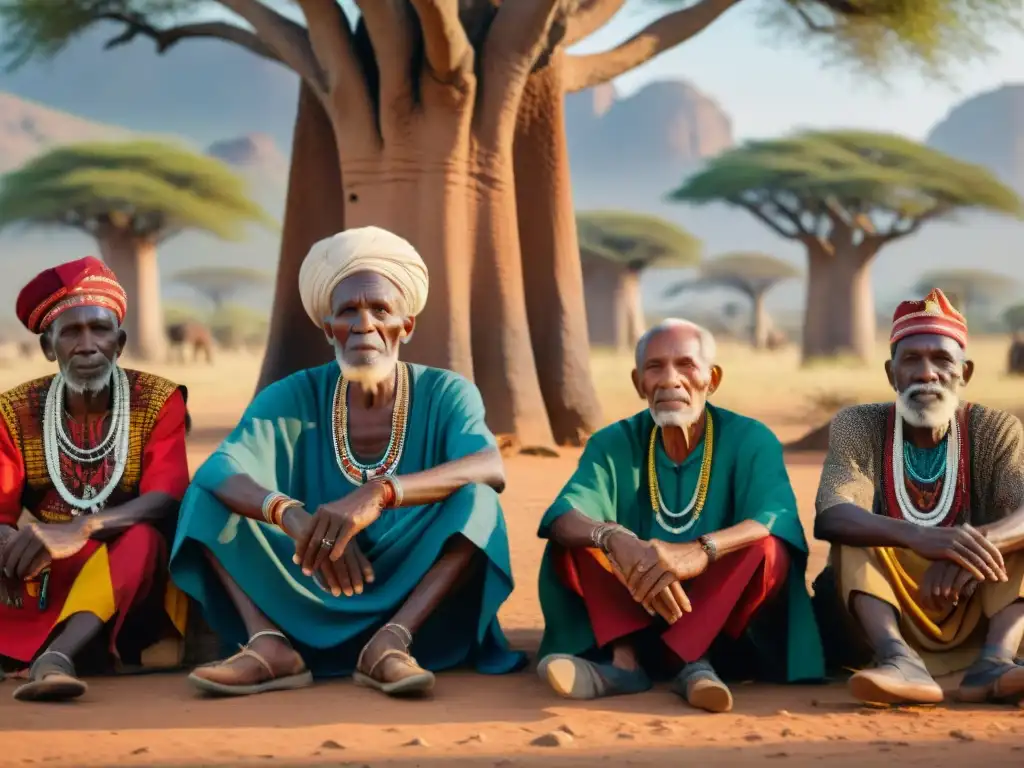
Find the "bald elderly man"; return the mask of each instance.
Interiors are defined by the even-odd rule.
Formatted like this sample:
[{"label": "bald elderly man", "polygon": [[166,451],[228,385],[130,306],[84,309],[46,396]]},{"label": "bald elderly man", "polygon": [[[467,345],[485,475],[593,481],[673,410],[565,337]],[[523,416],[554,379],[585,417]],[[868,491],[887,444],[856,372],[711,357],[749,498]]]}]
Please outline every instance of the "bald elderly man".
[{"label": "bald elderly man", "polygon": [[734,698],[718,672],[776,680],[812,680],[824,677],[822,647],[805,584],[807,546],[779,441],[764,424],[707,402],[722,382],[722,368],[715,363],[715,341],[707,329],[675,318],[650,329],[637,344],[632,381],[648,408],[591,436],[576,471],[542,519],[539,535],[548,540],[540,577],[540,597],[546,623],[538,672],[560,696],[587,699],[649,690],[653,673],[669,673],[673,691],[693,707],[717,713],[731,710]]},{"label": "bald elderly man", "polygon": [[184,500],[170,568],[177,585],[195,599],[222,640],[242,649],[223,661],[196,669],[189,679],[203,693],[241,695],[309,686],[315,678],[354,674],[356,682],[390,695],[426,693],[435,685],[433,672],[471,662],[482,672],[499,674],[520,668],[526,659],[509,649],[495,616],[513,589],[507,533],[498,497],[505,483],[501,457],[486,424],[481,396],[471,382],[452,372],[400,362],[399,350],[411,337],[428,295],[427,267],[410,243],[386,230],[370,227],[349,230],[313,245],[300,270],[299,289],[305,310],[334,349],[336,361],[291,375],[259,392],[234,430],[198,471]]}]

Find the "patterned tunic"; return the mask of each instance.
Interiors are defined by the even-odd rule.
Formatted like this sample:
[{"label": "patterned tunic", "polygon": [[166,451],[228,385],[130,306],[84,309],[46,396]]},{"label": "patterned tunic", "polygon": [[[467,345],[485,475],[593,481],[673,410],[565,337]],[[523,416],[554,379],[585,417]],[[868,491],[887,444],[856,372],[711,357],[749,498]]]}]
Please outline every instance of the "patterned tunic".
[{"label": "patterned tunic", "polygon": [[[820,513],[839,504],[850,503],[876,513],[884,513],[883,481],[886,475],[884,458],[887,441],[893,439],[887,429],[887,416],[892,407],[892,403],[875,403],[846,408],[835,415],[830,428],[828,453],[823,468],[816,500],[816,512]],[[1024,506],[1024,428],[1019,418],[1007,412],[972,403],[966,418],[970,448],[970,492],[968,505],[956,522],[983,526],[1003,518]]]}]

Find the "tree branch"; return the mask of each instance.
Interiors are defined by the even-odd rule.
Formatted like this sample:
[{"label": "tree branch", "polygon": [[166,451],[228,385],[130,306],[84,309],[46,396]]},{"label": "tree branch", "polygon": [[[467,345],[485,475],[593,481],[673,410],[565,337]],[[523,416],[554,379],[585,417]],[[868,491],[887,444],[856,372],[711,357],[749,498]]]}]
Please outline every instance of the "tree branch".
[{"label": "tree branch", "polygon": [[900,217],[894,222],[893,226],[877,235],[884,243],[892,242],[916,233],[924,223],[946,215],[953,210],[953,206],[942,204],[938,204],[918,216],[908,218]]},{"label": "tree branch", "polygon": [[586,38],[606,25],[621,9],[625,5],[625,0],[583,0],[578,10],[568,18],[565,43],[568,47]]},{"label": "tree branch", "polygon": [[427,65],[435,78],[444,83],[452,83],[457,76],[472,71],[473,63],[473,50],[459,17],[459,0],[411,0],[422,30]]},{"label": "tree branch", "polygon": [[785,219],[793,225],[793,231],[789,230],[778,221],[769,215],[765,208],[765,201],[746,200],[741,197],[726,198],[726,202],[746,210],[764,223],[781,236],[788,239],[799,239],[804,233],[799,225],[794,223],[790,217],[784,212]]},{"label": "tree branch", "polygon": [[158,28],[149,23],[142,15],[110,12],[97,14],[97,20],[116,22],[125,26],[124,31],[106,42],[104,48],[108,50],[128,44],[140,35],[154,41],[157,54],[163,54],[182,40],[189,39],[217,39],[233,43],[259,56],[279,63],[283,63],[280,57],[252,32],[241,27],[225,22],[211,22],[188,24],[165,28]]},{"label": "tree branch", "polygon": [[[323,72],[313,52],[307,30],[257,0],[217,0],[221,5],[232,11],[251,25],[260,39],[279,56],[280,60],[294,71],[320,93],[326,93],[326,84]],[[323,6],[328,4],[321,0]]]},{"label": "tree branch", "polygon": [[700,33],[720,16],[742,0],[701,0],[697,4],[664,16],[649,25],[634,36],[614,49],[601,53],[579,56],[567,57],[566,90],[571,93],[604,83],[626,73]]},{"label": "tree branch", "polygon": [[[355,0],[371,42],[380,78],[380,103],[390,107],[399,106],[411,110],[413,88],[410,73],[415,41],[415,30],[406,0]],[[305,0],[305,3],[324,3],[326,0]],[[335,4],[335,0],[330,0],[331,4]]]}]

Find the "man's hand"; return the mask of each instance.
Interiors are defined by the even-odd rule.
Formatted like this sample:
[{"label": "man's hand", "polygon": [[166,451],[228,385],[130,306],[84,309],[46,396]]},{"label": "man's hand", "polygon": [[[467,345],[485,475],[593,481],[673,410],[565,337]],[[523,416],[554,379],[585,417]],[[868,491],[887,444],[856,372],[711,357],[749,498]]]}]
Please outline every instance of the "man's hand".
[{"label": "man's hand", "polygon": [[296,559],[307,576],[318,572],[329,557],[332,562],[339,561],[357,534],[371,525],[381,514],[384,499],[383,486],[380,482],[369,482],[342,499],[320,506],[313,515],[309,523],[296,539]]},{"label": "man's hand", "polygon": [[336,597],[343,595],[350,597],[354,594],[362,594],[365,585],[373,582],[375,577],[374,572],[370,563],[356,541],[352,540],[339,560],[333,561],[329,559],[323,563],[318,573],[321,583]]},{"label": "man's hand", "polygon": [[968,598],[973,594],[979,583],[969,571],[950,561],[935,561],[926,571],[919,588],[920,597],[924,606],[932,610],[942,610],[956,605],[961,598]]},{"label": "man's hand", "polygon": [[38,527],[34,525],[26,525],[5,540],[0,552],[0,575],[9,580],[18,581],[28,580],[50,565],[51,556],[38,532]]},{"label": "man's hand", "polygon": [[1006,582],[1008,579],[1002,554],[981,532],[969,525],[958,527],[917,527],[909,544],[909,548],[924,558],[935,561],[946,561],[951,562],[970,572],[977,581]]}]

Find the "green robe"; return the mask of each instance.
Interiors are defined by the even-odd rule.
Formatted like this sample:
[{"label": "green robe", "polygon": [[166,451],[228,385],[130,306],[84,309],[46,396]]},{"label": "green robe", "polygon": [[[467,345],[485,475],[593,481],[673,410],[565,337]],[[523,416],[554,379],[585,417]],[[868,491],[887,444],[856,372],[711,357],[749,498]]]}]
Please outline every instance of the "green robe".
[{"label": "green robe", "polygon": [[[259,392],[235,429],[200,468],[183,500],[169,569],[176,584],[200,604],[208,622],[224,643],[234,647],[248,640],[243,624],[202,550],[208,548],[257,607],[290,638],[316,677],[351,673],[361,648],[375,630],[390,619],[438,558],[447,540],[458,534],[469,540],[486,556],[486,565],[472,584],[443,602],[417,634],[412,651],[421,665],[434,671],[471,662],[483,673],[505,673],[525,664],[525,655],[510,651],[496,615],[513,588],[507,531],[496,491],[484,485],[466,485],[440,503],[387,510],[356,539],[374,568],[376,580],[360,595],[336,597],[322,590],[292,562],[295,544],[280,528],[231,513],[212,493],[229,477],[244,472],[262,486],[301,500],[308,510],[343,497],[357,489],[338,468],[333,441],[332,402],[340,370],[333,362],[291,375]],[[484,406],[477,388],[464,377],[439,369],[410,365],[410,408],[406,440],[397,475],[420,472],[497,445],[485,422]]]},{"label": "green robe", "polygon": [[[765,425],[751,418],[708,405],[715,433],[710,480],[705,506],[697,523],[685,533],[673,534],[658,525],[651,507],[646,470],[653,419],[647,410],[602,429],[588,440],[577,469],[544,515],[539,528],[539,537],[548,538],[553,521],[574,509],[595,520],[619,523],[647,541],[653,538],[668,542],[685,542],[750,519],[761,523],[789,546],[791,561],[787,590],[788,620],[785,663],[787,681],[823,679],[824,663],[820,637],[805,583],[807,545],[779,440]],[[583,654],[594,649],[595,641],[583,600],[560,582],[553,565],[549,543],[541,566],[539,591],[546,626],[540,650],[541,657],[552,653]],[[660,491],[669,509],[683,509],[694,493],[700,470],[703,442],[678,466],[666,455],[660,439],[656,443],[656,464]]]}]

